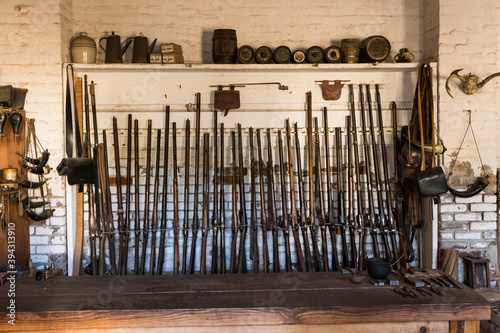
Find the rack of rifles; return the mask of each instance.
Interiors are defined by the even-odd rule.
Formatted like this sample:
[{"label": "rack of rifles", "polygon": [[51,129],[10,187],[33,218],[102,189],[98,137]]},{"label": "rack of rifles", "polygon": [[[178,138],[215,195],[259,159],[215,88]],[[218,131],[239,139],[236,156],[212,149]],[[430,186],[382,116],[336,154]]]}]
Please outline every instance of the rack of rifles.
[{"label": "rack of rifles", "polygon": [[[278,165],[274,165],[271,130],[248,129],[250,163],[246,177],[250,177],[249,189],[245,181],[242,129],[240,124],[230,132],[229,145],[225,149],[224,124],[217,121],[217,111],[213,112],[213,148],[210,154],[209,133],[203,134],[203,141],[200,146],[200,93],[196,94],[194,184],[190,184],[191,153],[190,120],[186,120],[185,134],[184,185],[179,189],[177,132],[176,123],[169,120],[170,110],[166,107],[163,153],[161,158],[161,129],[157,130],[155,173],[152,178],[152,122],[148,120],[145,177],[145,190],[140,194],[139,135],[138,120],[132,121],[132,115],[128,115],[125,185],[118,181],[116,191],[117,210],[113,213],[109,178],[106,134],[104,130],[100,144],[98,130],[94,130],[94,143],[90,137],[90,118],[87,83],[85,76],[85,117],[87,130],[84,139],[88,155],[92,149],[97,168],[97,183],[87,185],[89,241],[91,261],[85,271],[93,275],[116,274],[163,274],[166,266],[173,267],[173,274],[193,274],[198,266],[200,274],[256,272],[303,271],[334,271],[344,267],[363,268],[369,242],[373,256],[390,258],[398,267],[408,263],[407,249],[409,240],[400,221],[395,195],[397,187],[390,184],[388,157],[385,141],[379,87],[375,85],[376,102],[372,104],[370,86],[359,85],[359,111],[355,110],[353,85],[349,85],[350,115],[346,117],[347,131],[343,134],[339,126],[334,131],[333,158],[331,162],[327,109],[323,108],[323,150],[317,118],[312,118],[311,93],[307,93],[307,165],[303,168],[297,124],[293,124],[294,132],[287,118],[284,130],[277,130]],[[113,138],[116,179],[122,180],[117,123],[113,118]],[[97,129],[95,94],[92,83],[90,92],[94,129]],[[173,189],[173,212],[166,212],[169,180]],[[173,240],[173,257],[166,256],[167,232]],[[356,112],[361,115],[361,151],[358,142]],[[392,103],[394,134],[396,123],[396,104]],[[373,118],[378,115],[378,138]],[[211,255],[211,266],[207,267],[207,250]],[[179,218],[179,210],[184,209],[183,220]],[[267,147],[263,146],[263,135],[267,138]],[[230,151],[231,156],[225,157],[224,150]],[[230,167],[226,167],[226,159],[230,159]],[[183,205],[179,201],[179,195],[183,195]],[[231,216],[230,223],[226,222],[226,215]],[[172,179],[168,179],[170,164]],[[226,197],[231,197],[231,203],[226,203]],[[104,263],[109,256],[109,264]],[[284,257],[284,265],[279,264]]]}]

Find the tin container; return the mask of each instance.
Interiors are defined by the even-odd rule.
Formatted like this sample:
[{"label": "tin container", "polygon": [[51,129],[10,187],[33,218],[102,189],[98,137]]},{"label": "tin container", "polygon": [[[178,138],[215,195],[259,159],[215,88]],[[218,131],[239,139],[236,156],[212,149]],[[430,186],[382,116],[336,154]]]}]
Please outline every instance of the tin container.
[{"label": "tin container", "polygon": [[360,52],[359,45],[359,40],[355,39],[342,39],[341,42],[342,62],[345,63],[358,63],[359,61],[359,56]]},{"label": "tin container", "polygon": [[369,63],[379,62],[383,62],[389,55],[391,50],[391,45],[388,39],[383,36],[378,35],[374,36],[371,36],[361,41],[359,45],[360,51],[360,62]]}]

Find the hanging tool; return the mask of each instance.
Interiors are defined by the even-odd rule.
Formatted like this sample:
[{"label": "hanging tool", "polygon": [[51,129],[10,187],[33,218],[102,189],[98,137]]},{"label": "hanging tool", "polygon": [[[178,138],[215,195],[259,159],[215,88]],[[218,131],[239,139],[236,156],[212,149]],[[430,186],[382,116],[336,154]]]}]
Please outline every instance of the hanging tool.
[{"label": "hanging tool", "polygon": [[[321,80],[319,81],[314,81],[320,84],[321,82],[320,87],[322,91],[322,95],[324,100],[338,100],[341,96],[342,89],[344,86],[343,82],[350,82],[350,80]],[[333,86],[332,84],[331,86],[330,82],[334,82]]]}]

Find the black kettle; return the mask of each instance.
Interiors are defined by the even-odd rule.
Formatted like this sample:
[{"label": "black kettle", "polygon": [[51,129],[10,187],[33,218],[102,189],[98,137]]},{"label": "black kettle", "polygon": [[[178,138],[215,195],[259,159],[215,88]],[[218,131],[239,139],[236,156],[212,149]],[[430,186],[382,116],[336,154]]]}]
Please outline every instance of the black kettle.
[{"label": "black kettle", "polygon": [[[105,52],[105,63],[123,63],[123,55],[129,46],[132,41],[128,39],[122,47],[121,42],[120,35],[115,35],[113,30],[111,35],[106,37],[102,37],[99,41],[99,45]],[[100,44],[103,39],[107,39],[106,45],[106,49]]]},{"label": "black kettle", "polygon": [[133,37],[128,38],[127,42],[131,42],[133,39],[134,43],[133,50],[132,63],[150,63],[150,55],[156,43],[157,39],[154,40],[151,45],[149,45],[148,38],[144,36],[140,32],[139,36]]}]

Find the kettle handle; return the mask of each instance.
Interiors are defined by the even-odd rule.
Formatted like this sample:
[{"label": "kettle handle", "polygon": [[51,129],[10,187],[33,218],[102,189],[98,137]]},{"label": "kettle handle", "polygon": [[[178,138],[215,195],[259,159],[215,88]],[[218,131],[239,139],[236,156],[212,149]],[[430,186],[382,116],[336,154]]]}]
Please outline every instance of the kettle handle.
[{"label": "kettle handle", "polygon": [[104,39],[108,40],[107,39],[106,35],[105,37],[100,38],[99,41],[99,46],[105,51],[107,50],[105,49],[104,48],[101,44],[101,41]]}]

